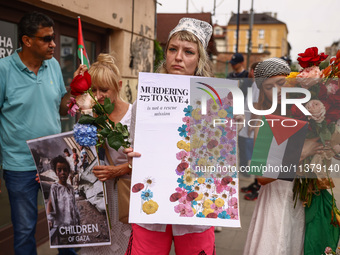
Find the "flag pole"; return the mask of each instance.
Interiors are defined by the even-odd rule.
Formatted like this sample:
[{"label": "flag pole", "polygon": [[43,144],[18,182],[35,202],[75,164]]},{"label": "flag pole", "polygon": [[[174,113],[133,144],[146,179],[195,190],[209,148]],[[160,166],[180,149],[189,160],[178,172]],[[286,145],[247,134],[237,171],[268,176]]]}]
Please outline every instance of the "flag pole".
[{"label": "flag pole", "polygon": [[83,65],[83,50],[84,49],[80,48],[81,58],[80,57],[81,65]]}]

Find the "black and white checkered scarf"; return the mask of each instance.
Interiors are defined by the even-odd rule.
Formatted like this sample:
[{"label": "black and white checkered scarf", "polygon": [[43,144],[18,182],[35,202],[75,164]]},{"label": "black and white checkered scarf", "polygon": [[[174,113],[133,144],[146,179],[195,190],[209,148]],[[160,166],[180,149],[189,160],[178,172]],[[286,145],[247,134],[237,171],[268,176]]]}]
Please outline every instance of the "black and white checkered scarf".
[{"label": "black and white checkered scarf", "polygon": [[258,87],[259,88],[260,88],[263,82],[268,78],[278,75],[289,75],[291,71],[289,66],[287,62],[279,58],[270,58],[268,59],[263,61],[256,65],[256,67],[254,71],[255,81]]}]

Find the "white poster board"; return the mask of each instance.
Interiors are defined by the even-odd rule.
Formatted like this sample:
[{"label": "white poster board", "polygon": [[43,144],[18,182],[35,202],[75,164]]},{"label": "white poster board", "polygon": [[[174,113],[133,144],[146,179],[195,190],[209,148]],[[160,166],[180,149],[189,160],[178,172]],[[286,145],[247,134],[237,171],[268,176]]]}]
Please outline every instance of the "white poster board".
[{"label": "white poster board", "polygon": [[[237,86],[237,81],[223,79],[163,74],[140,73],[138,90],[134,150],[142,154],[141,158],[135,158],[133,162],[129,223],[154,223],[200,225],[232,227],[240,227],[237,167],[237,138],[236,125],[225,124],[232,120],[232,96],[226,86]],[[214,119],[219,120],[222,124],[214,126]]]}]

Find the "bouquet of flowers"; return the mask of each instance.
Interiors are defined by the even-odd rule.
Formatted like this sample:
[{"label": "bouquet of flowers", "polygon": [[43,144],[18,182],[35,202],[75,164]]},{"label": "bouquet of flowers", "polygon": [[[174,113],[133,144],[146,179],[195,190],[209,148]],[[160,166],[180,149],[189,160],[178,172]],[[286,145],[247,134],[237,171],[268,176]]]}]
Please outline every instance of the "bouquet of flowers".
[{"label": "bouquet of flowers", "polygon": [[114,105],[107,97],[104,101],[103,105],[100,104],[94,96],[91,90],[91,77],[87,71],[82,75],[77,75],[70,84],[71,88],[71,94],[77,97],[75,98],[71,97],[70,103],[68,105],[69,109],[68,113],[73,117],[77,111],[81,111],[82,114],[78,122],[74,127],[74,136],[77,143],[84,146],[101,146],[105,141],[106,138],[109,146],[118,151],[120,147],[128,148],[130,144],[128,140],[129,134],[127,126],[120,123],[115,123],[110,120],[109,116],[114,109]]},{"label": "bouquet of flowers", "polygon": [[[71,93],[75,98],[71,97],[68,106],[69,108],[68,113],[74,117],[79,110],[82,114],[78,122],[74,127],[74,137],[77,143],[82,146],[96,146],[96,150],[98,155],[98,147],[104,144],[106,138],[110,147],[118,151],[122,147],[127,148],[131,145],[128,140],[129,134],[127,126],[120,123],[115,123],[110,120],[109,116],[114,109],[114,105],[109,98],[105,98],[103,106],[99,103],[93,94],[91,88],[91,76],[86,70],[83,75],[80,74],[75,77],[70,84],[71,88]],[[108,215],[109,214],[108,205],[105,190],[106,190],[103,182],[103,190]],[[110,215],[108,218],[110,227],[111,228]]]},{"label": "bouquet of flowers", "polygon": [[[323,53],[318,54],[318,49],[315,47],[306,49],[304,53],[299,54],[298,62],[303,69],[299,72],[292,73],[286,78],[289,86],[301,87],[309,90],[311,94],[311,100],[304,105],[311,115],[306,117],[294,104],[291,108],[291,114],[293,118],[308,121],[309,123],[309,129],[307,135],[308,139],[318,138],[324,146],[324,151],[320,154],[316,154],[305,159],[301,167],[303,178],[296,178],[294,185],[294,198],[296,203],[298,198],[309,207],[312,201],[313,194],[317,194],[322,189],[330,188],[333,194],[332,188],[334,184],[329,176],[329,172],[337,171],[331,164],[332,157],[340,152],[340,79],[340,50],[335,57],[331,58],[329,66],[321,71],[319,66],[328,56]],[[340,226],[340,213],[335,204],[334,196],[333,195],[332,217],[332,224]]]}]

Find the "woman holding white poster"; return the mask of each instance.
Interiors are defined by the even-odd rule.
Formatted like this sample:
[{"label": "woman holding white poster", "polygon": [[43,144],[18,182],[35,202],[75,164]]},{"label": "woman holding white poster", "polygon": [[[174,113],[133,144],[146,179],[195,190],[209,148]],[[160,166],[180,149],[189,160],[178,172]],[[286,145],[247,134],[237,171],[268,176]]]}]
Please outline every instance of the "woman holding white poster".
[{"label": "woman holding white poster", "polygon": [[[175,250],[177,255],[215,254],[215,244],[214,227],[208,226],[174,225],[154,224],[132,224],[132,231],[129,243],[128,249],[125,254],[128,255],[146,254],[153,255],[168,255],[170,251],[173,239]],[[212,77],[211,65],[206,50],[208,44],[212,33],[212,26],[206,22],[200,20],[189,18],[182,18],[174,29],[170,32],[167,44],[165,50],[165,60],[159,68],[158,73],[198,76]],[[130,148],[125,150],[129,157],[137,157],[141,155]],[[134,134],[133,130],[135,125],[135,106],[133,109],[130,135]],[[192,240],[200,240],[198,243]]]},{"label": "woman holding white poster", "polygon": [[[109,146],[105,146],[106,153],[105,161],[105,165],[94,166],[93,173],[100,181],[105,182],[107,195],[109,215],[111,224],[111,246],[89,247],[82,247],[81,254],[97,255],[108,254],[112,254],[120,255],[125,253],[128,244],[131,228],[130,224],[125,224],[119,221],[118,210],[118,192],[116,183],[118,178],[130,178],[131,169],[126,156],[121,149],[117,151],[113,149]],[[115,106],[109,117],[115,124],[119,122],[125,125],[129,126],[131,121],[131,113],[132,105],[125,102],[120,98],[119,93],[122,87],[122,82],[119,70],[114,57],[108,54],[100,54],[95,63],[91,65],[89,71],[92,83],[91,89],[100,104],[104,104],[104,100],[108,97]]]}]

